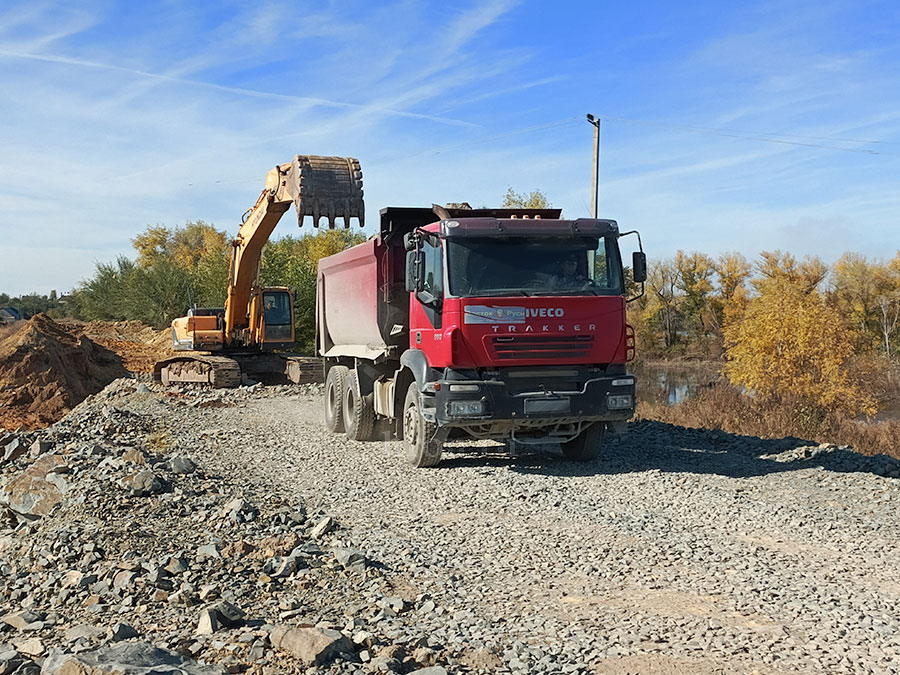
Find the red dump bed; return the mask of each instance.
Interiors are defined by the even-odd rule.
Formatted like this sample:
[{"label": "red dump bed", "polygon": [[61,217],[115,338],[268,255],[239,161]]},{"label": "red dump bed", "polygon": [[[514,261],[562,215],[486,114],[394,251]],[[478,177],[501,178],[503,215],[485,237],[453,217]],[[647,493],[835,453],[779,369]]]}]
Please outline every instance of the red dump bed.
[{"label": "red dump bed", "polygon": [[331,357],[344,356],[364,357],[375,360],[386,354],[390,345],[405,345],[408,339],[408,318],[409,296],[403,285],[405,258],[405,251],[400,247],[384,245],[379,235],[363,243],[319,261],[317,288],[318,350],[320,355]]}]

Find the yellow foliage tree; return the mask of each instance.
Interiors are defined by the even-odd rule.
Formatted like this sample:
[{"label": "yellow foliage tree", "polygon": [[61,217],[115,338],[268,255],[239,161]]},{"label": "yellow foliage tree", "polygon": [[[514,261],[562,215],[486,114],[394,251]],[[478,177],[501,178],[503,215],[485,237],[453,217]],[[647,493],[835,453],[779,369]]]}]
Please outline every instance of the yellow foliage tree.
[{"label": "yellow foliage tree", "polygon": [[720,326],[724,326],[730,323],[740,320],[746,308],[749,298],[746,285],[747,280],[750,276],[752,269],[751,265],[743,255],[737,252],[722,253],[716,260],[714,266],[718,279],[719,295],[716,308]]},{"label": "yellow foliage tree", "polygon": [[833,296],[835,302],[850,325],[854,326],[861,336],[870,336],[875,325],[879,291],[876,272],[878,265],[869,262],[867,258],[857,253],[846,252],[833,265]]},{"label": "yellow foliage tree", "polygon": [[527,194],[515,192],[512,187],[509,186],[501,204],[501,208],[525,208],[546,209],[551,207],[549,200],[541,190],[536,189]]},{"label": "yellow foliage tree", "polygon": [[703,346],[707,352],[706,340],[708,331],[718,329],[711,300],[713,290],[714,262],[707,254],[696,252],[686,253],[680,250],[676,252],[675,265],[677,276],[677,286],[681,293],[680,310],[682,326],[699,346]]},{"label": "yellow foliage tree", "polygon": [[228,239],[227,233],[218,230],[212,225],[200,220],[170,229],[163,226],[148,226],[146,230],[133,239],[132,243],[137,253],[137,264],[142,267],[149,267],[164,258],[181,268],[189,270],[194,269],[204,257],[220,256],[225,252]]},{"label": "yellow foliage tree", "polygon": [[750,281],[758,291],[762,291],[763,287],[769,282],[785,281],[793,285],[801,292],[811,292],[815,290],[828,274],[828,267],[820,258],[807,256],[799,263],[791,253],[783,253],[779,250],[761,252],[757,268],[762,276]]},{"label": "yellow foliage tree", "polygon": [[[742,320],[725,325],[726,366],[725,373],[732,383],[742,387],[761,399],[777,400],[785,394],[793,395],[826,409],[839,410],[851,415],[859,413],[874,414],[877,410],[875,399],[852,380],[849,364],[854,349],[851,336],[838,312],[827,305],[819,292],[809,284],[819,272],[811,267],[799,273],[796,266],[782,258],[788,265],[787,273],[771,274],[758,283],[759,295],[748,302]],[[773,272],[777,268],[769,265],[766,270]]]},{"label": "yellow foliage tree", "polygon": [[167,227],[156,225],[158,226],[148,226],[145,231],[135,237],[132,241],[133,246],[137,254],[137,264],[142,267],[149,267],[160,258],[167,255],[167,248],[171,236],[171,232]]}]

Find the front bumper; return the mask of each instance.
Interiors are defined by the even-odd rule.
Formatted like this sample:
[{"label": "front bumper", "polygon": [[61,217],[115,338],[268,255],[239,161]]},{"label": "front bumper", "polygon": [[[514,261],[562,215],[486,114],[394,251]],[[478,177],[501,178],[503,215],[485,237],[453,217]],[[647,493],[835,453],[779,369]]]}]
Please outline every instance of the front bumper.
[{"label": "front bumper", "polygon": [[[518,427],[540,428],[569,423],[604,421],[626,421],[634,415],[635,389],[633,375],[595,377],[585,381],[580,391],[555,391],[548,386],[535,390],[512,393],[503,380],[439,380],[434,387],[434,417],[439,426],[456,427],[468,427],[505,422]],[[481,414],[476,414],[478,406],[474,402],[481,402]]]}]

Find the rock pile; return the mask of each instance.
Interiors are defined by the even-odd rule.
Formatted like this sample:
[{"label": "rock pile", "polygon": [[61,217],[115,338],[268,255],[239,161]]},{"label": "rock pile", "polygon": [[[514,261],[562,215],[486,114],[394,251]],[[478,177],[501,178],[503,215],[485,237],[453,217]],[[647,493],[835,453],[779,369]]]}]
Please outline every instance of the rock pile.
[{"label": "rock pile", "polygon": [[[381,566],[356,548],[337,521],[295,499],[275,496],[264,489],[240,484],[240,477],[208,474],[189,448],[173,448],[165,429],[157,425],[166,407],[181,407],[188,396],[151,394],[147,386],[123,378],[76,408],[66,419],[43,431],[0,435],[0,625],[0,673],[184,673],[397,672],[444,673],[442,646],[422,635],[412,639],[395,625],[413,606],[387,594]],[[144,400],[161,415],[142,415],[115,405],[124,397]],[[222,405],[253,394],[246,389],[211,394]]]}]

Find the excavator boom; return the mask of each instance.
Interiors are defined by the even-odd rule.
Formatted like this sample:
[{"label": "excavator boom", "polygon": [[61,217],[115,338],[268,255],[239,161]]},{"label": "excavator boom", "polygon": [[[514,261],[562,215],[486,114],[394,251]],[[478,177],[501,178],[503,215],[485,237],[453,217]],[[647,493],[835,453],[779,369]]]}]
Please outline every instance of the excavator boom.
[{"label": "excavator boom", "polygon": [[298,217],[298,225],[302,227],[305,216],[312,216],[314,226],[318,227],[322,217],[327,218],[329,227],[333,229],[338,218],[343,219],[344,227],[349,227],[351,218],[357,218],[364,226],[364,209],[361,168],[358,159],[330,156],[296,155],[291,162],[277,166],[267,174],[265,187],[255,205],[249,211],[234,241],[225,311],[225,346],[247,342],[242,333],[248,326],[248,311],[252,287],[256,277],[263,247],[277,224],[292,202],[296,206]]},{"label": "excavator boom", "polygon": [[[358,159],[330,156],[296,155],[291,162],[279,165],[267,173],[265,187],[253,207],[246,212],[241,226],[233,242],[225,308],[190,309],[188,315],[172,321],[173,348],[180,352],[193,352],[161,361],[154,368],[155,378],[165,383],[201,383],[216,386],[234,386],[240,382],[242,374],[286,376],[289,381],[300,382],[301,375],[300,356],[270,353],[288,346],[294,341],[292,300],[288,288],[255,288],[263,248],[283,215],[293,203],[297,211],[299,227],[309,215],[317,228],[324,217],[332,230],[340,218],[347,229],[353,217],[364,226],[364,207],[361,169]],[[218,352],[222,355],[202,354],[203,350]],[[279,302],[284,307],[283,313],[275,309]]]}]

